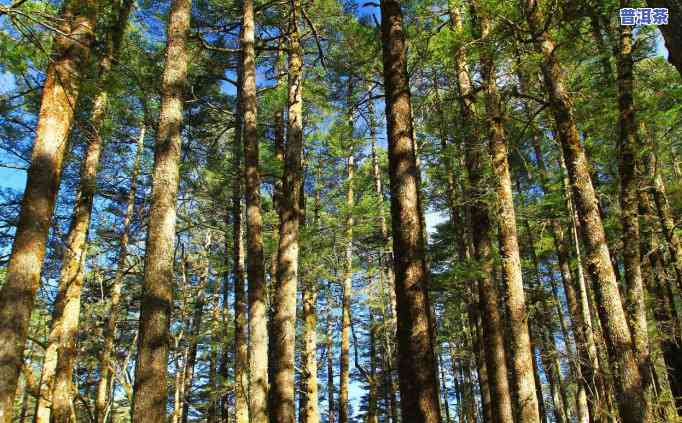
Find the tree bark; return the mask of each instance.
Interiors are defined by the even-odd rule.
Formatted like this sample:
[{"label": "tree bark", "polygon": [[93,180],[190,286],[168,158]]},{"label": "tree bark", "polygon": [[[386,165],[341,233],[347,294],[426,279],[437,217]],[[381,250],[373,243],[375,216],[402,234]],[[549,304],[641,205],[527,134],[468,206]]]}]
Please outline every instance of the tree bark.
[{"label": "tree bark", "polygon": [[249,392],[249,413],[246,417],[240,412],[238,423],[249,421],[255,423],[266,423],[269,419],[267,406],[268,392],[268,351],[266,289],[263,248],[260,188],[259,149],[257,122],[256,73],[255,54],[255,30],[253,0],[244,0],[242,4],[243,10],[242,51],[243,67],[242,90],[242,104],[244,116],[244,143],[247,227],[247,266],[249,289],[249,372],[250,379]]},{"label": "tree bark", "polygon": [[347,141],[351,144],[350,153],[346,160],[346,189],[345,244],[344,259],[342,311],[342,326],[340,360],[339,407],[339,423],[349,423],[348,411],[350,368],[349,351],[350,347],[351,305],[352,282],[353,270],[352,266],[353,256],[353,232],[354,218],[353,214],[354,200],[354,149],[352,145],[353,141],[352,98],[352,84],[350,76],[348,82],[348,115],[349,137]]},{"label": "tree bark", "polygon": [[144,271],[143,294],[141,303],[138,345],[138,355],[136,363],[133,410],[133,423],[161,422],[165,420],[167,391],[166,384],[170,314],[172,306],[174,278],[173,273],[173,252],[175,241],[176,203],[179,180],[179,164],[181,145],[181,129],[183,117],[183,90],[187,80],[187,68],[188,62],[187,41],[190,24],[191,4],[190,0],[172,0],[168,24],[166,62],[163,77],[161,107],[152,180],[152,190]]},{"label": "tree bark", "polygon": [[305,408],[300,412],[304,414],[303,423],[319,423],[318,392],[317,367],[317,317],[316,312],[317,292],[313,280],[308,280],[304,282],[303,293],[303,318],[304,330],[303,334],[304,340],[304,365],[303,374],[304,380],[303,387],[305,398]]},{"label": "tree bark", "polygon": [[[493,52],[488,48],[484,48],[480,58],[483,83],[486,94],[485,102],[489,137],[489,151],[491,156],[497,199],[495,206],[499,229],[499,245],[503,282],[510,330],[514,388],[513,399],[517,401],[518,419],[526,423],[539,423],[540,419],[538,403],[538,395],[534,381],[533,356],[528,325],[517,231],[512,189],[511,175],[509,167],[506,136],[503,125],[503,119],[496,83],[496,76]],[[489,19],[480,8],[476,1],[472,1],[478,23],[477,31],[482,39],[488,38],[491,25]]]},{"label": "tree bark", "polygon": [[[479,130],[473,122],[477,114],[473,87],[468,71],[466,53],[463,46],[457,46],[455,50],[455,62],[460,101],[462,120],[465,124],[464,131],[465,138],[464,145],[465,164],[468,174],[469,190],[467,194],[473,203],[470,208],[470,215],[473,239],[474,255],[480,270],[478,283],[479,291],[479,313],[486,318],[481,320],[481,337],[485,355],[486,372],[490,394],[491,416],[493,420],[502,423],[511,423],[513,419],[511,399],[507,376],[506,354],[496,284],[492,277],[493,266],[492,257],[492,243],[490,237],[491,225],[487,202],[484,197],[487,190],[485,181],[489,160],[481,142]],[[450,5],[450,17],[456,32],[463,32],[458,5]]]},{"label": "tree bark", "polygon": [[381,21],[388,142],[389,146],[389,171],[391,186],[391,203],[397,311],[398,352],[402,416],[405,421],[419,423],[440,423],[439,389],[431,327],[431,316],[428,292],[423,229],[420,217],[418,176],[413,138],[412,116],[409,83],[407,75],[405,37],[403,31],[401,4],[396,0],[381,0]]},{"label": "tree bark", "polygon": [[[628,26],[620,26],[620,46],[617,58],[619,122],[620,129],[618,144],[619,151],[620,199],[624,269],[625,267],[626,309],[637,361],[641,377],[644,403],[644,420],[651,420],[654,396],[652,374],[653,369],[650,355],[645,292],[640,259],[640,237],[638,203],[639,180],[637,173],[638,162],[637,155],[640,148],[637,136],[633,90],[634,81],[633,72],[634,61],[632,55],[632,28]],[[620,8],[630,7],[630,0],[620,0]]]},{"label": "tree bark", "polygon": [[565,84],[563,70],[554,52],[555,44],[545,27],[537,0],[524,0],[521,4],[525,11],[528,23],[533,34],[536,48],[543,58],[541,66],[546,88],[550,98],[550,106],[556,122],[572,188],[581,225],[582,237],[586,250],[588,269],[595,287],[601,320],[604,328],[611,359],[618,368],[616,386],[621,417],[624,423],[638,423],[646,421],[643,411],[644,403],[642,384],[637,361],[634,352],[631,332],[628,326],[608,248],[596,197],[590,177],[587,159],[579,138],[570,100]]},{"label": "tree bark", "polygon": [[[132,5],[131,0],[117,5],[118,17],[107,35],[106,50],[99,62],[99,72],[98,91],[95,96],[93,110],[90,117],[91,126],[88,136],[88,143],[80,174],[80,186],[67,239],[60,277],[58,294],[54,308],[51,333],[47,349],[55,355],[45,362],[46,390],[52,385],[52,393],[39,402],[37,422],[48,421],[43,419],[51,416],[52,422],[67,422],[71,419],[72,397],[72,377],[76,356],[76,340],[80,316],[80,301],[83,283],[85,278],[85,261],[87,257],[87,239],[97,182],[97,175],[101,153],[104,146],[101,131],[107,108],[110,91],[110,75],[113,62],[116,58],[122,39]],[[44,407],[51,400],[51,410]],[[54,380],[50,380],[50,375],[54,375]]]},{"label": "tree bark", "polygon": [[299,229],[301,218],[300,200],[303,176],[302,154],[303,144],[302,99],[303,77],[303,52],[300,40],[298,21],[301,14],[301,0],[292,0],[292,7],[289,12],[288,101],[289,106],[286,154],[282,190],[277,267],[277,289],[275,293],[275,310],[273,318],[272,333],[273,357],[276,357],[273,367],[271,423],[294,423],[295,419],[294,389],[295,333],[299,247]]},{"label": "tree bark", "polygon": [[22,361],[34,299],[40,284],[40,275],[57,192],[61,176],[63,162],[83,74],[89,57],[96,17],[96,0],[67,0],[63,6],[58,28],[63,33],[54,37],[54,49],[46,74],[29,170],[16,232],[5,277],[5,282],[0,292],[0,339],[4,339],[0,346],[0,423],[12,422],[14,399]]},{"label": "tree bark", "polygon": [[234,363],[235,379],[235,403],[234,410],[236,423],[248,423],[250,411],[249,398],[248,394],[250,386],[248,378],[249,368],[248,352],[249,344],[249,332],[247,306],[247,297],[244,278],[245,268],[243,211],[242,201],[243,197],[242,189],[246,174],[241,160],[246,148],[246,140],[243,130],[244,115],[243,105],[244,80],[243,66],[240,64],[238,71],[238,96],[236,108],[236,126],[233,150],[233,161],[234,173],[232,183],[232,213],[233,246],[232,254],[234,293],[234,313],[235,330],[234,337],[235,359]]},{"label": "tree bark", "polygon": [[135,208],[135,200],[137,189],[137,180],[144,150],[144,139],[146,131],[146,126],[142,126],[137,143],[137,149],[130,180],[130,187],[128,193],[127,206],[119,242],[119,251],[117,259],[116,272],[110,290],[110,302],[105,313],[107,319],[104,329],[104,338],[102,350],[100,354],[100,375],[97,386],[97,395],[95,403],[95,417],[96,423],[105,423],[106,409],[110,399],[108,394],[111,390],[114,346],[116,337],[117,320],[120,315],[120,302],[126,268],[129,234]]}]

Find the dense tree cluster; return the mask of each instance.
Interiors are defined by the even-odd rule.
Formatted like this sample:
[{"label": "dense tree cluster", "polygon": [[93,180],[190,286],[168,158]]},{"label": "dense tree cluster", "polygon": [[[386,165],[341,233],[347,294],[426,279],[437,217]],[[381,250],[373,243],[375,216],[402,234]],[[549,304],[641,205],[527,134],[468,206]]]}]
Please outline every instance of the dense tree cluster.
[{"label": "dense tree cluster", "polygon": [[[537,0],[238,0],[62,0],[16,0],[0,9],[0,423],[152,422],[263,423],[649,423],[682,421],[682,187],[680,180],[682,121],[682,7],[678,0],[561,1]],[[661,27],[620,25],[619,8],[667,8],[670,22]]]}]

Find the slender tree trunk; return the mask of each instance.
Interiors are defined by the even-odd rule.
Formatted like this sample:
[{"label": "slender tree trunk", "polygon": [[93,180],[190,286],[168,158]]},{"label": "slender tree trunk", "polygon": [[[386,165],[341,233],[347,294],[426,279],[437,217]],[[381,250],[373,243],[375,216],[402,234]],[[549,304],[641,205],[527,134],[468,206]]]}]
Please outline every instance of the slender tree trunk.
[{"label": "slender tree trunk", "polygon": [[[385,351],[384,362],[384,377],[388,393],[388,408],[393,423],[398,423],[397,400],[393,373],[394,361],[392,338],[391,334],[395,333],[396,324],[395,319],[396,300],[394,286],[395,276],[393,268],[393,257],[391,243],[385,216],[383,186],[376,147],[376,129],[375,125],[373,104],[370,100],[368,104],[369,110],[372,168],[375,192],[380,202],[379,216],[380,220],[380,229],[382,237],[381,264],[383,273],[380,277],[382,295],[388,291],[388,302],[383,314],[386,326],[384,330],[384,347]],[[389,289],[385,289],[387,284]]]},{"label": "slender tree trunk", "polygon": [[317,297],[317,292],[312,279],[304,282],[303,300],[304,340],[304,362],[305,366],[303,371],[305,380],[303,387],[306,399],[305,403],[304,418],[303,423],[318,423],[320,420],[319,416],[318,401],[317,360],[317,313],[316,307]]},{"label": "slender tree trunk", "polygon": [[286,154],[283,181],[277,266],[277,289],[275,295],[275,309],[272,327],[273,358],[276,357],[273,367],[271,423],[291,423],[295,422],[294,387],[295,343],[295,333],[299,246],[299,228],[301,219],[300,200],[303,176],[302,154],[303,144],[302,100],[303,68],[303,52],[300,42],[298,22],[301,12],[301,0],[292,0],[292,7],[289,12],[288,101],[289,106]]},{"label": "slender tree trunk", "polygon": [[352,82],[349,76],[348,85],[349,118],[348,123],[349,128],[348,141],[350,145],[350,153],[346,160],[347,169],[346,180],[346,194],[345,243],[344,268],[342,285],[343,289],[342,308],[342,329],[340,359],[339,408],[339,423],[349,423],[348,409],[350,372],[349,350],[350,346],[351,306],[352,281],[353,271],[352,265],[353,251],[352,247],[354,218],[353,214],[354,200],[354,162],[353,133],[352,106],[351,102],[352,90]]},{"label": "slender tree trunk", "polygon": [[650,176],[649,187],[649,191],[653,197],[660,222],[663,230],[663,234],[667,242],[667,248],[675,273],[678,291],[682,293],[682,243],[675,231],[676,225],[670,204],[667,196],[665,184],[661,175],[655,150],[656,147],[642,122],[642,134],[648,139],[646,143],[649,151],[644,160],[646,174]]},{"label": "slender tree trunk", "polygon": [[95,417],[96,423],[105,423],[105,417],[107,405],[110,401],[109,394],[111,390],[114,346],[116,337],[117,321],[120,315],[120,302],[124,279],[126,272],[127,252],[129,233],[135,207],[135,198],[137,190],[137,180],[144,151],[144,139],[146,131],[146,126],[142,126],[137,143],[137,149],[130,180],[130,188],[128,192],[127,206],[119,242],[119,251],[117,259],[116,273],[113,280],[110,291],[110,302],[108,306],[107,319],[104,329],[104,338],[102,350],[100,354],[100,375],[97,386],[97,395],[95,403]]},{"label": "slender tree trunk", "polygon": [[188,341],[189,342],[187,359],[185,364],[184,377],[184,394],[182,404],[182,423],[188,423],[189,409],[192,402],[192,388],[194,380],[194,371],[197,359],[198,344],[203,318],[205,302],[205,291],[208,278],[208,249],[210,245],[210,234],[204,248],[204,256],[201,271],[199,289],[195,302],[191,325],[191,330],[189,334]]},{"label": "slender tree trunk", "polygon": [[[652,418],[654,395],[652,375],[652,366],[649,348],[649,341],[646,311],[646,300],[640,260],[640,238],[638,204],[639,183],[637,173],[638,162],[637,155],[640,148],[637,136],[633,91],[634,85],[632,48],[632,28],[628,26],[620,26],[620,48],[617,56],[619,121],[620,128],[619,145],[620,200],[626,295],[626,309],[642,383],[645,421]],[[630,7],[630,0],[620,0],[620,8]]]},{"label": "slender tree trunk", "polygon": [[[464,48],[459,45],[455,51],[455,62],[461,109],[462,119],[465,123],[464,132],[466,139],[464,145],[464,152],[470,190],[467,195],[473,200],[470,212],[474,249],[474,258],[479,262],[479,300],[480,314],[487,317],[482,320],[482,331],[481,338],[485,353],[486,372],[490,394],[491,416],[493,420],[502,423],[511,423],[513,419],[510,390],[508,384],[506,358],[502,323],[498,303],[497,287],[492,277],[493,264],[492,259],[492,243],[490,237],[491,226],[487,203],[483,196],[486,191],[484,180],[488,158],[480,139],[480,135],[476,126],[468,123],[474,120],[477,114],[473,88],[468,72],[467,60]],[[463,30],[458,5],[450,5],[450,15],[454,30],[460,34]]]},{"label": "slender tree trunk", "polygon": [[167,391],[166,383],[170,313],[172,306],[174,278],[173,273],[173,252],[175,239],[176,203],[179,180],[179,164],[181,145],[181,129],[183,117],[183,89],[187,79],[188,56],[187,51],[187,39],[190,25],[191,5],[190,0],[172,0],[169,18],[166,62],[163,75],[161,107],[152,180],[152,190],[146,250],[138,343],[138,355],[136,363],[133,410],[133,423],[161,422],[165,420]]},{"label": "slender tree trunk", "polygon": [[525,11],[538,52],[543,55],[542,72],[550,99],[550,106],[555,118],[572,188],[581,225],[583,241],[586,247],[588,268],[594,284],[600,311],[600,318],[604,327],[611,359],[618,367],[616,386],[621,417],[624,423],[639,423],[645,421],[642,383],[636,358],[634,353],[632,336],[626,318],[608,248],[596,197],[590,178],[587,159],[579,138],[569,95],[565,87],[563,70],[554,52],[555,45],[548,32],[544,29],[543,18],[536,0],[524,0],[521,4]]},{"label": "slender tree trunk", "polygon": [[376,371],[377,369],[377,358],[376,339],[377,325],[370,307],[369,314],[369,345],[370,367],[370,372],[368,380],[369,385],[367,414],[366,419],[366,423],[379,423],[377,406],[378,398],[378,387]]},{"label": "slender tree trunk", "polygon": [[244,0],[242,4],[243,10],[242,51],[243,67],[242,90],[242,104],[244,116],[244,140],[247,230],[247,265],[249,289],[249,371],[250,375],[249,404],[249,414],[240,413],[238,422],[266,423],[269,419],[267,406],[268,392],[268,351],[266,289],[262,234],[262,224],[260,190],[259,151],[257,123],[256,72],[254,40],[255,34],[253,0]]},{"label": "slender tree trunk", "polygon": [[419,423],[431,423],[440,422],[439,389],[436,368],[427,281],[428,279],[424,248],[424,237],[419,208],[419,176],[417,172],[413,135],[411,104],[406,64],[405,39],[403,31],[402,14],[400,2],[395,0],[381,0],[384,76],[386,97],[387,135],[389,143],[389,172],[391,184],[391,205],[394,249],[395,285],[397,304],[398,352],[402,416],[405,421]]},{"label": "slender tree trunk", "polygon": [[[495,213],[498,217],[501,264],[505,291],[505,297],[511,337],[511,360],[513,368],[514,393],[513,397],[517,402],[518,418],[525,423],[536,423],[540,421],[537,389],[534,383],[533,354],[531,347],[526,308],[513,198],[511,176],[509,168],[506,136],[503,125],[503,118],[496,85],[496,76],[493,52],[485,48],[481,58],[481,71],[483,75],[486,94],[486,110],[489,135],[489,150],[491,155],[497,200]],[[490,21],[483,11],[477,10],[480,36],[483,40],[488,37],[490,30]],[[476,0],[473,7],[479,9]]]},{"label": "slender tree trunk", "polygon": [[40,275],[57,192],[59,186],[64,156],[78,98],[82,75],[86,67],[93,39],[96,14],[96,0],[67,0],[64,5],[58,27],[63,34],[55,36],[52,56],[46,74],[29,170],[16,232],[5,276],[5,282],[0,292],[0,345],[0,423],[11,423],[13,414],[14,398],[21,367],[33,303],[40,284]]},{"label": "slender tree trunk", "polygon": [[206,413],[206,423],[218,423],[219,414],[218,405],[218,399],[217,392],[219,387],[218,380],[218,348],[221,338],[221,330],[220,326],[221,322],[220,313],[221,315],[218,287],[215,282],[211,282],[213,286],[212,288],[211,315],[211,328],[210,339],[211,339],[209,360],[208,397],[208,405]]},{"label": "slender tree trunk", "polygon": [[[37,422],[42,422],[46,416],[55,422],[67,422],[71,416],[72,388],[72,374],[77,351],[75,343],[79,324],[81,291],[85,277],[85,261],[87,257],[87,239],[96,187],[97,174],[103,143],[103,139],[100,133],[107,109],[110,83],[109,78],[113,61],[117,55],[132,3],[118,4],[118,15],[114,24],[107,34],[106,49],[99,62],[99,76],[98,87],[90,120],[92,126],[89,130],[87,147],[80,173],[80,184],[72,219],[68,234],[60,276],[58,293],[54,308],[48,347],[48,351],[54,354],[46,361],[44,385],[40,390],[47,390],[52,388],[52,392],[39,402]],[[51,410],[45,407],[51,401]]]},{"label": "slender tree trunk", "polygon": [[328,408],[327,413],[327,419],[328,423],[333,423],[336,421],[335,417],[334,394],[335,389],[334,380],[333,357],[333,328],[331,298],[331,289],[328,287],[326,295],[326,346],[327,368],[327,382],[326,386],[327,390],[327,404]]}]

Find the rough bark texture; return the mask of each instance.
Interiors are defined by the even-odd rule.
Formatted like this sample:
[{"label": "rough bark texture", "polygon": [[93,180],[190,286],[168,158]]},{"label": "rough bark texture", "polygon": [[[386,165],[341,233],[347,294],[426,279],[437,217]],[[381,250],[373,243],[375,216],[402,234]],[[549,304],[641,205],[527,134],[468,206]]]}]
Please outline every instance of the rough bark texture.
[{"label": "rough bark texture", "polygon": [[294,367],[295,363],[295,331],[299,249],[300,203],[303,175],[302,155],[303,143],[302,100],[303,76],[303,52],[300,43],[298,22],[301,12],[301,0],[293,0],[289,13],[288,78],[288,123],[286,153],[280,211],[280,221],[277,266],[277,289],[275,293],[275,311],[273,316],[271,341],[274,363],[272,363],[273,377],[271,388],[272,409],[270,410],[272,423],[293,423],[295,419]]},{"label": "rough bark texture", "polygon": [[126,269],[128,240],[130,228],[135,208],[135,199],[137,188],[137,180],[140,169],[141,161],[144,150],[144,139],[147,127],[142,126],[138,139],[135,159],[131,176],[130,188],[128,192],[127,206],[119,242],[119,251],[117,259],[116,272],[110,290],[110,302],[108,306],[107,319],[104,329],[104,338],[102,350],[100,354],[100,376],[97,386],[97,395],[95,403],[95,417],[96,423],[104,423],[111,389],[114,346],[116,337],[117,320],[120,314],[120,303]]},{"label": "rough bark texture", "polygon": [[166,385],[170,314],[172,306],[174,280],[173,269],[173,256],[175,239],[176,203],[179,180],[179,164],[181,145],[181,129],[183,117],[183,90],[187,80],[187,41],[190,24],[191,0],[172,0],[168,23],[166,60],[162,83],[162,94],[160,116],[155,152],[149,220],[149,231],[147,236],[143,289],[140,313],[140,319],[132,417],[133,423],[160,422],[166,419],[167,389]]},{"label": "rough bark texture", "polygon": [[[59,282],[58,294],[55,302],[47,351],[51,353],[42,370],[46,377],[41,379],[41,390],[46,391],[52,388],[52,392],[40,398],[37,413],[37,423],[50,421],[65,422],[71,418],[72,400],[72,377],[76,356],[76,341],[80,315],[80,299],[85,276],[85,261],[87,257],[87,239],[96,189],[97,175],[101,153],[104,146],[101,131],[107,109],[110,90],[109,76],[120,45],[132,3],[128,1],[124,4],[118,4],[118,15],[114,25],[107,34],[106,49],[99,62],[99,79],[92,112],[90,118],[91,126],[88,132],[88,143],[80,173],[80,185],[67,238]],[[51,400],[51,409],[47,407]]]},{"label": "rough bark texture", "polygon": [[[643,393],[645,419],[649,420],[652,416],[653,387],[652,372],[647,321],[646,300],[640,260],[640,237],[638,203],[639,178],[637,174],[639,145],[635,120],[633,67],[634,63],[632,55],[632,28],[628,26],[620,26],[620,46],[617,59],[619,122],[619,136],[618,143],[619,155],[620,197],[623,255],[626,296],[626,310],[637,360],[641,376]],[[630,7],[630,0],[620,0],[620,8]]]},{"label": "rough bark texture", "polygon": [[407,77],[405,37],[403,33],[401,3],[395,0],[381,0],[381,22],[384,74],[384,84],[386,96],[387,133],[389,148],[389,170],[391,190],[391,203],[397,311],[398,353],[402,417],[405,422],[432,423],[440,422],[439,390],[430,317],[423,230],[420,217],[417,166],[413,138],[412,117],[409,82]]},{"label": "rough bark texture", "polygon": [[243,422],[264,423],[268,421],[267,399],[268,395],[268,350],[267,327],[266,287],[263,248],[260,188],[259,151],[257,124],[256,72],[254,39],[255,35],[253,0],[243,0],[243,24],[241,45],[242,45],[243,72],[241,96],[243,110],[246,201],[247,227],[247,266],[249,289],[249,416],[240,416]]},{"label": "rough bark texture", "polygon": [[[497,90],[493,51],[486,47],[481,55],[481,69],[486,97],[485,101],[490,153],[497,197],[495,208],[499,229],[499,247],[508,323],[510,328],[511,346],[511,360],[514,378],[513,397],[516,402],[517,418],[525,423],[538,423],[540,419],[536,387],[534,382],[533,353],[531,347],[526,308],[513,197],[511,177],[508,160],[507,143],[499,97]],[[474,1],[479,29],[480,37],[486,39],[489,33],[491,25],[489,19]]]},{"label": "rough bark texture", "polygon": [[55,36],[52,59],[46,73],[29,170],[16,232],[3,287],[0,291],[0,350],[0,423],[12,422],[14,399],[25,347],[31,311],[40,282],[40,275],[57,192],[60,180],[64,155],[78,97],[81,80],[89,56],[95,22],[96,1],[91,0],[68,0],[63,7],[59,27],[64,34]]},{"label": "rough bark texture", "polygon": [[544,27],[542,14],[536,0],[524,0],[520,3],[525,12],[537,50],[544,57],[541,66],[546,89],[549,95],[551,110],[555,119],[580,222],[583,242],[586,248],[587,267],[594,285],[600,317],[605,333],[611,359],[617,367],[616,387],[621,417],[624,423],[645,422],[643,411],[644,401],[640,374],[633,348],[632,336],[626,318],[608,248],[596,197],[590,177],[586,155],[580,141],[569,96],[565,86],[563,69],[554,53],[555,45],[549,34]]},{"label": "rough bark texture", "polygon": [[[482,333],[480,337],[485,357],[487,380],[490,393],[491,418],[500,423],[511,423],[513,419],[511,399],[507,376],[507,368],[503,329],[498,302],[497,288],[492,276],[493,267],[492,258],[492,243],[490,237],[491,224],[488,212],[489,207],[484,196],[487,190],[485,178],[489,161],[488,156],[479,138],[479,132],[474,124],[468,124],[464,129],[466,139],[464,143],[465,163],[468,175],[469,189],[468,195],[473,201],[470,212],[473,241],[474,257],[478,263],[480,274],[478,282],[480,315],[485,317],[481,322]],[[460,96],[460,105],[463,122],[473,122],[477,115],[473,86],[468,72],[467,59],[464,48],[459,45],[455,52],[455,69]],[[450,15],[455,31],[462,32],[462,26],[458,6],[451,4]]]}]

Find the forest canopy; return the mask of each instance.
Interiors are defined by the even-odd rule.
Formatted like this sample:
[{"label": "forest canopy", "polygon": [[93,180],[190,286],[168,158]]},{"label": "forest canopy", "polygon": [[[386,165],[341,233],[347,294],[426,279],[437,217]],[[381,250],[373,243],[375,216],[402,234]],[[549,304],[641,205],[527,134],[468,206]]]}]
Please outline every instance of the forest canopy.
[{"label": "forest canopy", "polygon": [[682,10],[680,0],[3,0],[0,4],[0,423],[351,423],[671,423],[682,421]]}]

